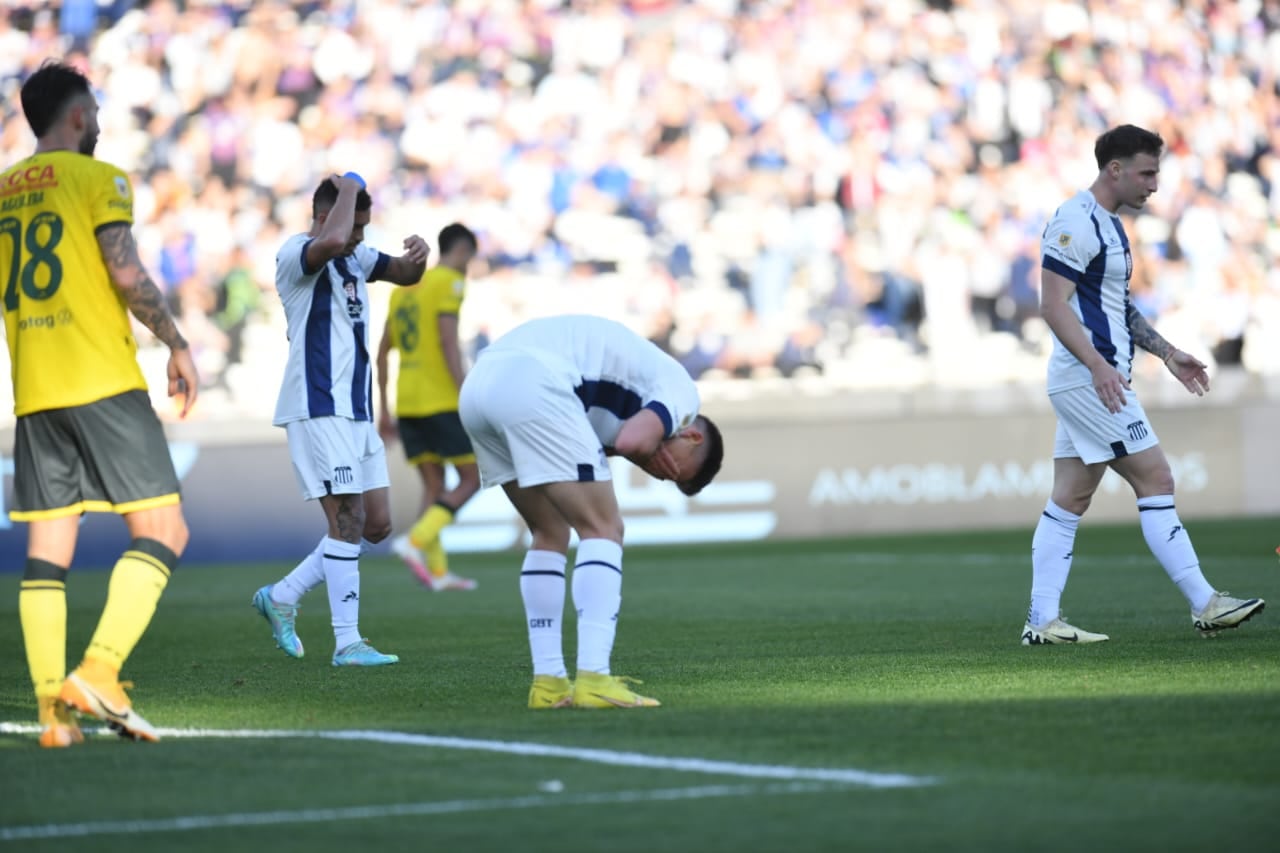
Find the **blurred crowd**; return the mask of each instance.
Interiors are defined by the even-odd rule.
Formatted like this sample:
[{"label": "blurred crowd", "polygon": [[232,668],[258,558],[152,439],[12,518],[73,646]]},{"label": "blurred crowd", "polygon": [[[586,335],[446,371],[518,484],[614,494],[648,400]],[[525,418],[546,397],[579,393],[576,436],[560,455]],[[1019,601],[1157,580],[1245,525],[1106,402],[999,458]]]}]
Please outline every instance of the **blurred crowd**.
[{"label": "blurred crowd", "polygon": [[474,348],[531,315],[577,310],[621,318],[672,352],[699,378],[817,377],[847,387],[933,383],[973,384],[1042,378],[1047,334],[1037,315],[1039,235],[1053,209],[1096,175],[1092,141],[1109,126],[1129,122],[1160,131],[1168,145],[1157,196],[1126,225],[1135,247],[1134,300],[1168,338],[1219,366],[1280,373],[1280,231],[1280,103],[1280,0],[934,0],[435,0],[253,0],[65,0],[60,4],[9,3],[0,13],[1,162],[12,163],[32,150],[16,93],[22,79],[47,56],[71,57],[100,89],[102,133],[97,154],[135,176],[139,241],[217,390],[204,411],[268,412],[285,335],[273,283],[274,252],[287,235],[308,228],[310,193],[325,175],[355,168],[368,180],[376,203],[368,241],[395,255],[403,237],[462,220],[482,237],[461,320]]}]

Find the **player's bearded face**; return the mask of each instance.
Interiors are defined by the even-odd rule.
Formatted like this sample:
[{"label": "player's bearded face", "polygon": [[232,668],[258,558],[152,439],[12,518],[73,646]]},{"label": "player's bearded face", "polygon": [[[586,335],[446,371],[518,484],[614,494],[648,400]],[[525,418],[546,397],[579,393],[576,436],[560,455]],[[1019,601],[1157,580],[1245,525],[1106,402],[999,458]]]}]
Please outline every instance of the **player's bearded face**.
[{"label": "player's bearded face", "polygon": [[87,156],[93,156],[99,134],[99,128],[97,120],[97,109],[96,104],[90,103],[85,106],[84,114],[85,124],[82,134],[78,143],[78,152]]}]

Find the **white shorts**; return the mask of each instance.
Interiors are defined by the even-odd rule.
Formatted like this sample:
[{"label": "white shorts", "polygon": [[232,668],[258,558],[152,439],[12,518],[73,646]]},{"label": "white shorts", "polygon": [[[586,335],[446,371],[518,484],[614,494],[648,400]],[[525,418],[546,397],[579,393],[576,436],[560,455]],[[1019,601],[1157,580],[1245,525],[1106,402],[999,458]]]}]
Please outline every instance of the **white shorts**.
[{"label": "white shorts", "polygon": [[521,488],[556,482],[609,481],[612,475],[602,446],[587,417],[582,401],[575,394],[567,371],[533,355],[516,351],[485,352],[468,374],[460,392],[459,415],[472,442],[483,488],[515,481]]},{"label": "white shorts", "polygon": [[1108,462],[1155,446],[1160,442],[1133,390],[1125,391],[1125,405],[1119,413],[1113,414],[1106,409],[1093,386],[1084,386],[1050,394],[1050,400],[1058,418],[1053,458],[1079,458],[1086,464]]},{"label": "white shorts", "polygon": [[313,500],[332,494],[362,494],[368,491],[390,486],[384,445],[373,423],[334,416],[289,422],[286,426],[290,454],[296,476],[305,500]]}]

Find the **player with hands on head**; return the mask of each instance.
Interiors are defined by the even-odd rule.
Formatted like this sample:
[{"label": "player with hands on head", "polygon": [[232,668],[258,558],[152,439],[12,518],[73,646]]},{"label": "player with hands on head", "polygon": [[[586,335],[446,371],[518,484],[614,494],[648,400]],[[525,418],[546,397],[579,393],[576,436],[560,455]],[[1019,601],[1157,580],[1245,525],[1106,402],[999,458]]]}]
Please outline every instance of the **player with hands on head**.
[{"label": "player with hands on head", "polygon": [[360,175],[350,172],[324,179],[313,194],[311,229],[287,239],[277,256],[276,287],[285,309],[289,352],[273,423],[286,429],[293,468],[305,500],[318,500],[328,527],[313,551],[279,582],[258,589],[251,601],[270,626],[277,645],[291,657],[303,657],[304,648],[296,632],[296,612],[302,596],[323,582],[327,587],[335,645],[333,666],[374,666],[396,663],[399,657],[379,652],[362,637],[358,626],[360,580],[359,559],[369,545],[385,539],[391,531],[388,477],[385,450],[373,422],[371,361],[368,340],[368,281],[383,280],[402,286],[418,282],[430,253],[426,242],[416,235],[403,240],[404,254],[394,258],[364,244],[364,231],[371,218],[372,200]]}]

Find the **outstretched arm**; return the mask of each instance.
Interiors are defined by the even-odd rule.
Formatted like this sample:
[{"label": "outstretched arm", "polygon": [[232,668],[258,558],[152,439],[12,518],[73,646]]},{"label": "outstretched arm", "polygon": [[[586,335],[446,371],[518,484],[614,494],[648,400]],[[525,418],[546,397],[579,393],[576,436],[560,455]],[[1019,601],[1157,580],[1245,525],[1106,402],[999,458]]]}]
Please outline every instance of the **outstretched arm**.
[{"label": "outstretched arm", "polygon": [[1192,393],[1201,396],[1209,390],[1209,381],[1207,373],[1207,366],[1189,354],[1177,349],[1158,333],[1131,302],[1126,309],[1126,322],[1134,345],[1160,358],[1173,375]]}]

